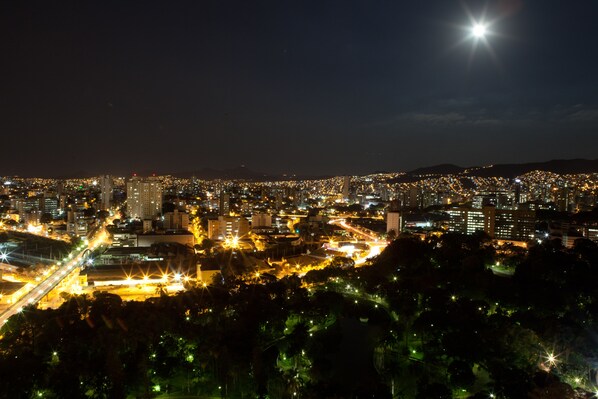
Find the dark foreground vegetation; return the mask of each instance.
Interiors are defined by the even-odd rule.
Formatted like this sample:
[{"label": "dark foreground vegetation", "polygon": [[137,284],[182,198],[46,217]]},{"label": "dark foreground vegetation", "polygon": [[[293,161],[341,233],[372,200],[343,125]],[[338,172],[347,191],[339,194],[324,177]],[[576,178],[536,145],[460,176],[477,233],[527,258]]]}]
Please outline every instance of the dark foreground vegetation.
[{"label": "dark foreground vegetation", "polygon": [[[549,243],[530,248],[528,255],[515,248],[498,252],[481,236],[447,235],[427,241],[411,237],[399,237],[369,266],[351,270],[329,269],[311,272],[301,279],[294,276],[270,283],[233,281],[141,302],[122,302],[119,297],[109,294],[71,298],[57,310],[27,309],[4,325],[0,342],[0,398],[142,398],[161,397],[301,398],[594,398],[598,365],[598,246],[588,241],[579,241],[571,251]],[[489,268],[498,264],[515,272],[495,275]]]}]

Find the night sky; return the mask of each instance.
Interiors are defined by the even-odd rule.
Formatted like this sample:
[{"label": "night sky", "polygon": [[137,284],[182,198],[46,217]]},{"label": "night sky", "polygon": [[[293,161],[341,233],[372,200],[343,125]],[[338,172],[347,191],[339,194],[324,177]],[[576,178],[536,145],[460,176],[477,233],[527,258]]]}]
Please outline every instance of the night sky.
[{"label": "night sky", "polygon": [[[186,172],[208,167],[220,169],[246,165],[250,169],[270,173],[325,174],[357,174],[382,170],[397,171],[443,163],[467,165],[537,161],[559,158],[598,158],[598,0],[583,0],[423,1],[342,0],[292,1],[77,1],[3,1],[0,6],[0,124],[1,140],[0,175],[70,175],[77,173]],[[490,33],[472,53],[471,21],[467,11],[477,19],[485,12]]]}]

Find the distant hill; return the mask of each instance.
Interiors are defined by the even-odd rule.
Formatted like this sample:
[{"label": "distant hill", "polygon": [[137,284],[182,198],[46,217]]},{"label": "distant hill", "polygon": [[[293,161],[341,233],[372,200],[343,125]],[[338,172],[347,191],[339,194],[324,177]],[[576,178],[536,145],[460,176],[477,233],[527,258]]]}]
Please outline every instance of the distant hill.
[{"label": "distant hill", "polygon": [[330,177],[328,176],[310,176],[304,175],[300,176],[283,174],[269,174],[254,171],[244,166],[238,166],[240,167],[222,170],[218,170],[210,168],[203,168],[193,172],[173,173],[173,176],[184,178],[188,178],[195,177],[202,180],[211,180],[220,179],[224,180],[229,179],[236,180],[259,181],[295,180],[301,180],[320,179]]},{"label": "distant hill", "polygon": [[270,178],[267,174],[251,170],[243,166],[240,166],[235,168],[220,170],[209,168],[203,168],[199,170],[191,172],[174,173],[173,175],[177,177],[186,178],[196,177],[196,178],[204,180],[225,179],[254,180],[264,180]]},{"label": "distant hill", "polygon": [[471,172],[471,175],[485,177],[489,177],[498,176],[511,178],[536,170],[546,171],[561,174],[569,174],[592,173],[598,172],[598,159],[593,160],[579,159],[574,159],[570,160],[554,160],[543,162],[516,164],[500,164],[485,168],[481,168]]},{"label": "distant hill", "polygon": [[436,166],[425,167],[419,168],[406,173],[409,175],[414,176],[423,175],[438,174],[442,175],[453,174],[458,174],[464,172],[466,168],[462,167],[452,164],[441,164]]},{"label": "distant hill", "polygon": [[396,179],[391,180],[391,182],[413,182],[421,179],[427,175],[454,175],[488,177],[498,177],[513,178],[535,170],[538,170],[562,174],[598,173],[598,159],[593,160],[579,159],[572,159],[570,160],[554,160],[542,162],[515,164],[500,164],[482,167],[462,167],[452,164],[443,164],[415,169]]},{"label": "distant hill", "polygon": [[[536,170],[545,171],[562,174],[598,173],[598,159],[591,160],[583,159],[572,159],[568,160],[552,160],[544,162],[513,164],[499,164],[480,167],[480,166],[463,167],[452,164],[442,164],[414,169],[395,179],[390,182],[411,182],[419,180],[428,175],[451,175],[512,178]],[[164,171],[136,171],[138,176],[149,176],[155,173],[159,175],[170,174],[176,177],[185,178],[195,177],[202,180],[214,180],[218,179],[227,180],[264,181],[297,180],[308,180],[329,178],[331,175],[315,175],[269,174],[252,170],[244,166],[220,170],[209,168],[203,168],[193,171],[171,173]],[[77,171],[66,175],[20,176],[24,177],[47,177],[63,179],[91,177],[98,176],[87,171]]]}]

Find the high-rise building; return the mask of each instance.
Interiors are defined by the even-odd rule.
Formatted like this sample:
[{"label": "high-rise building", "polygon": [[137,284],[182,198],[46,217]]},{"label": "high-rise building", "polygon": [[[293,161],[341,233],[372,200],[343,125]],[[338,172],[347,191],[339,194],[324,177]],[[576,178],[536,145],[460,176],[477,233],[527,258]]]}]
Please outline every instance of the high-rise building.
[{"label": "high-rise building", "polygon": [[343,201],[347,202],[349,201],[350,189],[350,183],[351,177],[349,176],[344,176],[343,178],[342,193]]},{"label": "high-rise building", "polygon": [[228,216],[230,213],[230,196],[228,193],[222,192],[220,193],[219,210],[219,215],[222,216]]},{"label": "high-rise building", "polygon": [[515,199],[514,198],[515,206],[517,206],[522,202],[521,199],[521,180],[517,178],[515,181],[514,193]]},{"label": "high-rise building", "polygon": [[282,208],[283,200],[283,194],[279,192],[276,192],[275,195],[275,207],[278,211],[279,210]]},{"label": "high-rise building", "polygon": [[397,236],[401,233],[402,229],[402,222],[401,213],[399,212],[393,211],[389,211],[387,214],[387,230],[386,228],[387,233],[391,231],[394,231]]},{"label": "high-rise building", "polygon": [[59,181],[57,184],[56,189],[57,196],[59,197],[63,195],[65,190],[64,189],[64,183],[63,181]]},{"label": "high-rise building", "polygon": [[59,214],[60,213],[59,208],[59,202],[57,198],[50,197],[46,197],[42,199],[42,204],[43,212],[46,213],[51,214],[53,218],[56,218]]},{"label": "high-rise building", "polygon": [[[424,193],[422,189],[418,187],[411,187],[407,190],[403,190],[398,193],[398,199],[401,206],[407,208],[424,208]],[[427,202],[433,202],[432,200]],[[432,203],[426,205],[432,205]]]},{"label": "high-rise building", "polygon": [[127,212],[129,217],[143,219],[152,219],[161,214],[162,204],[162,191],[159,180],[154,177],[144,178],[134,177],[127,182]]},{"label": "high-rise building", "polygon": [[99,183],[101,192],[100,193],[100,210],[108,210],[112,206],[113,194],[113,181],[110,175],[104,175],[100,177]]},{"label": "high-rise building", "polygon": [[570,206],[571,208],[571,193],[569,187],[565,186],[555,191],[554,196],[554,201],[557,206],[557,210],[562,212],[566,212],[571,211]]}]

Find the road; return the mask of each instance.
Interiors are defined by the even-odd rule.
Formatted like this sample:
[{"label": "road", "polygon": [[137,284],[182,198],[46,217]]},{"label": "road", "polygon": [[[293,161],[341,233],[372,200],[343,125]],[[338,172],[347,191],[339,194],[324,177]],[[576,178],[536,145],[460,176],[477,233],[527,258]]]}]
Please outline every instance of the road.
[{"label": "road", "polygon": [[61,262],[48,268],[48,273],[46,277],[34,286],[14,304],[9,308],[0,314],[0,326],[7,322],[10,317],[23,311],[26,306],[36,304],[73,272],[80,264],[84,256],[84,252],[89,249],[93,251],[99,245],[107,241],[108,237],[106,232],[102,227],[101,231],[97,232],[86,244],[82,244],[73,251],[66,259],[64,264]]},{"label": "road", "polygon": [[365,241],[369,247],[369,252],[355,261],[357,266],[365,263],[369,259],[380,254],[387,245],[386,241],[382,239],[374,232],[368,229],[361,227],[355,227],[346,223],[346,219],[332,219],[329,223],[340,227]]},{"label": "road", "polygon": [[347,224],[345,219],[333,219],[328,223],[336,225],[350,232],[355,235],[359,236],[365,241],[372,241],[376,242],[380,240],[380,239],[376,233],[368,229],[361,227],[357,227]]}]

